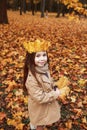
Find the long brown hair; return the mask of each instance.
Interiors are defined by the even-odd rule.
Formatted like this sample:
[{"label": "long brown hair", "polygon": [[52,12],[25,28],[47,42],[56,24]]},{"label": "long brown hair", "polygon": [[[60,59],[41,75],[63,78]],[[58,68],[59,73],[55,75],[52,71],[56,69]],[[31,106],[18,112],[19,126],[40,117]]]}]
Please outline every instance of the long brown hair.
[{"label": "long brown hair", "polygon": [[[27,91],[25,84],[25,83],[28,75],[29,69],[37,81],[39,85],[40,83],[37,78],[36,76],[35,67],[35,57],[36,53],[29,53],[27,52],[26,54],[24,66],[24,75],[23,88],[23,89],[26,93]],[[48,60],[47,62],[49,62],[49,57]],[[48,58],[48,53],[47,56]]]},{"label": "long brown hair", "polygon": [[23,87],[24,91],[28,91],[26,89],[25,83],[28,75],[29,69],[31,71],[34,76],[35,76],[35,61],[34,63],[35,55],[37,53],[29,53],[27,52],[26,54],[24,66],[24,76]]}]

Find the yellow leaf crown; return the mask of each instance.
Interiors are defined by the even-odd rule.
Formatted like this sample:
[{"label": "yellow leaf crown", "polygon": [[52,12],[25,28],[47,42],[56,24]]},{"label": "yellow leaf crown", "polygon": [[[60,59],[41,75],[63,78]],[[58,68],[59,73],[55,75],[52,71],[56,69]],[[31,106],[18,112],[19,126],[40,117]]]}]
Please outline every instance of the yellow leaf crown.
[{"label": "yellow leaf crown", "polygon": [[49,49],[50,44],[51,43],[42,39],[41,40],[37,39],[34,41],[30,41],[26,42],[25,41],[23,45],[27,52],[28,51],[30,53],[42,51],[47,51],[48,47]]}]

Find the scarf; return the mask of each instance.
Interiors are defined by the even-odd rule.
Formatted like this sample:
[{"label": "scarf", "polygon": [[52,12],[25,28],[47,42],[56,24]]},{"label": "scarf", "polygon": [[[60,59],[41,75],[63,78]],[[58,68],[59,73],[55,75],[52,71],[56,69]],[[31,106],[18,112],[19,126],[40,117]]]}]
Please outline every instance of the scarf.
[{"label": "scarf", "polygon": [[48,72],[48,64],[46,64],[46,65],[42,67],[36,66],[35,69],[37,73],[39,73],[44,74]]}]

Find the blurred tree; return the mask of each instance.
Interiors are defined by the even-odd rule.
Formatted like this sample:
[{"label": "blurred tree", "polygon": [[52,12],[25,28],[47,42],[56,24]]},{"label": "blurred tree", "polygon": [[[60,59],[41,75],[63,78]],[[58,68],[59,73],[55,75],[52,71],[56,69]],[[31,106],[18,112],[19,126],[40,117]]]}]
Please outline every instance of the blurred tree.
[{"label": "blurred tree", "polygon": [[32,15],[36,14],[34,13],[37,12],[37,4],[40,3],[41,0],[30,0],[31,4]]},{"label": "blurred tree", "polygon": [[22,15],[22,6],[23,0],[20,0],[20,15]]},{"label": "blurred tree", "polygon": [[52,8],[53,6],[54,0],[49,0],[48,9],[49,7],[49,12],[52,12]]},{"label": "blurred tree", "polygon": [[82,4],[82,0],[54,0],[57,2],[58,6],[57,16],[61,15],[60,14],[61,12],[64,17],[65,13],[74,14],[76,14],[80,16],[82,15],[87,16],[87,9],[86,11],[83,5],[83,3],[84,5],[86,1],[84,0]]},{"label": "blurred tree", "polygon": [[31,0],[31,5],[32,15],[34,15],[35,7],[34,0]]},{"label": "blurred tree", "polygon": [[23,0],[23,12],[26,13],[26,0]]},{"label": "blurred tree", "polygon": [[13,11],[14,11],[18,10],[19,4],[19,0],[13,0],[12,4],[13,6]]},{"label": "blurred tree", "polygon": [[41,17],[44,17],[45,5],[46,0],[45,2],[45,0],[41,0]]},{"label": "blurred tree", "polygon": [[[10,8],[15,10],[19,9],[20,6],[20,14],[22,14],[22,12],[26,13],[26,10],[31,11],[32,11],[32,15],[34,15],[37,10],[41,12],[41,17],[44,17],[44,13],[45,11],[46,13],[45,17],[47,14],[48,16],[48,12],[57,12],[57,16],[55,17],[64,16],[68,13],[68,14],[72,14],[74,11],[74,14],[87,16],[87,0],[7,0],[8,2],[8,7],[10,7]],[[85,11],[84,9],[85,7]],[[0,0],[1,1],[3,0]]]},{"label": "blurred tree", "polygon": [[57,0],[57,16],[55,17],[59,17],[62,12],[63,7],[61,5],[61,0]]},{"label": "blurred tree", "polygon": [[22,15],[22,12],[26,13],[26,0],[20,0],[20,15]]},{"label": "blurred tree", "polygon": [[42,0],[34,0],[34,8],[36,13],[37,11],[37,7],[38,3],[42,2],[40,1]]},{"label": "blurred tree", "polygon": [[13,10],[13,2],[15,1],[11,0],[7,0],[7,9],[11,9],[12,8]]},{"label": "blurred tree", "polygon": [[8,24],[7,9],[7,0],[0,0],[0,23],[3,23]]}]

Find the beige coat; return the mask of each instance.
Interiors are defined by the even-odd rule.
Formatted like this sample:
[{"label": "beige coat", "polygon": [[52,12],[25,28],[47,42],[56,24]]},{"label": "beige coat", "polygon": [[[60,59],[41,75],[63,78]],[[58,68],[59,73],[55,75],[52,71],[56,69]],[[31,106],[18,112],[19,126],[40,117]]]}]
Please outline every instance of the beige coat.
[{"label": "beige coat", "polygon": [[51,80],[49,72],[48,71],[49,79],[46,75],[42,74],[37,73],[37,79],[40,81],[41,85],[38,85],[37,81],[36,80],[33,75],[29,72],[28,77],[26,83],[27,91],[28,89],[29,99],[28,104],[29,116],[31,123],[36,126],[41,125],[48,125],[58,121],[60,117],[60,107],[57,100],[56,99],[58,96],[58,94],[52,89],[53,85],[52,80]]}]

